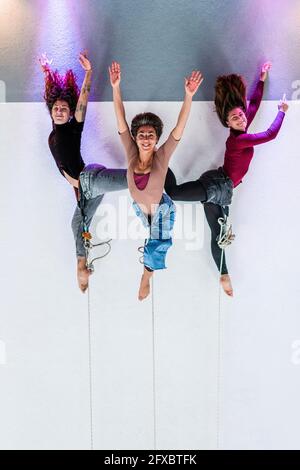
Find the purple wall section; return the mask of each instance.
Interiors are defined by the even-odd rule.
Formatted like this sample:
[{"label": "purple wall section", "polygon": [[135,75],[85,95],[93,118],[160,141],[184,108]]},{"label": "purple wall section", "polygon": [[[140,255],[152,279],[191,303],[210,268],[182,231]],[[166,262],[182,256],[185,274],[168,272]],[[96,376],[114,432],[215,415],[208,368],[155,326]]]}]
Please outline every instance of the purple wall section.
[{"label": "purple wall section", "polygon": [[278,99],[285,91],[288,99],[293,99],[295,89],[299,89],[297,99],[300,94],[300,0],[277,1],[271,0],[157,0],[150,2],[143,0],[24,0],[2,0],[0,16],[0,79],[6,83],[6,101],[41,101],[42,81],[35,57],[46,50],[53,59],[55,66],[62,70],[68,67],[74,68],[81,79],[82,73],[77,61],[77,54],[83,47],[88,49],[95,68],[92,101],[111,101],[111,92],[107,76],[107,67],[114,58],[123,64],[123,86],[124,99],[128,101],[181,101],[183,77],[193,69],[198,67],[205,74],[206,82],[197,96],[197,100],[211,100],[213,96],[213,86],[216,75],[235,72],[244,74],[250,84],[254,79],[260,64],[267,59],[272,61],[274,65],[271,79],[265,94],[265,99]]},{"label": "purple wall section", "polygon": [[46,50],[54,60],[54,65],[61,70],[71,66],[82,78],[82,72],[77,61],[77,53],[83,48],[88,48],[95,70],[92,99],[98,101],[111,101],[111,92],[107,76],[107,67],[113,59],[120,61],[123,66],[123,90],[125,101],[181,101],[183,77],[194,68],[200,68],[205,75],[206,81],[196,99],[201,100],[211,100],[213,96],[213,86],[216,75],[235,72],[242,73],[251,84],[261,63],[268,59],[274,63],[272,75],[264,98],[268,100],[279,99],[284,91],[289,99],[298,99],[300,94],[300,2],[296,0],[280,1],[260,0],[154,0],[79,0],[2,0],[0,16],[0,79],[6,83],[6,101],[41,101],[43,83],[35,57]]}]

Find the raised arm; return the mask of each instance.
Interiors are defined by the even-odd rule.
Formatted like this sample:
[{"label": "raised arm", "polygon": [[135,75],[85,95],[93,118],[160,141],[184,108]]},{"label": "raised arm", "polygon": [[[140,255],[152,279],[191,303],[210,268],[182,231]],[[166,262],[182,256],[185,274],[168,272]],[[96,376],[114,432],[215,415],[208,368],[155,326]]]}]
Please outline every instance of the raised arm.
[{"label": "raised arm", "polygon": [[188,119],[191,107],[193,95],[196,93],[199,87],[203,80],[202,74],[198,71],[193,71],[189,78],[185,78],[185,96],[182,107],[179,114],[177,123],[175,127],[172,132],[172,136],[177,140],[180,140],[182,136],[185,127]]},{"label": "raised arm", "polygon": [[41,69],[44,74],[45,81],[47,78],[48,73],[51,73],[51,67],[50,67],[53,61],[53,59],[50,59],[48,58],[46,53],[42,53],[41,57],[38,58],[38,60],[40,64]]},{"label": "raised arm", "polygon": [[87,106],[91,87],[92,67],[90,62],[87,56],[87,52],[85,51],[79,54],[79,61],[82,67],[85,71],[85,75],[80,94],[77,104],[75,112],[75,118],[77,122],[84,122],[86,114]]},{"label": "raised arm", "polygon": [[249,134],[245,133],[240,135],[235,138],[235,145],[239,148],[243,148],[250,147],[264,143],[275,139],[281,127],[283,120],[285,116],[285,113],[288,109],[288,104],[284,101],[279,102],[278,109],[278,113],[275,119],[269,128],[264,132],[259,133],[255,134]]},{"label": "raised arm", "polygon": [[117,120],[117,124],[120,135],[128,129],[128,125],[126,121],[125,110],[122,99],[120,87],[121,77],[121,69],[120,64],[116,62],[112,62],[111,66],[109,68],[109,72],[110,82],[113,89],[113,98],[115,113]]},{"label": "raised arm", "polygon": [[255,116],[260,106],[263,95],[264,87],[264,83],[267,77],[268,77],[268,73],[272,66],[271,62],[267,62],[263,64],[261,69],[259,81],[258,81],[254,90],[249,100],[249,103],[247,111],[247,128],[249,127]]}]

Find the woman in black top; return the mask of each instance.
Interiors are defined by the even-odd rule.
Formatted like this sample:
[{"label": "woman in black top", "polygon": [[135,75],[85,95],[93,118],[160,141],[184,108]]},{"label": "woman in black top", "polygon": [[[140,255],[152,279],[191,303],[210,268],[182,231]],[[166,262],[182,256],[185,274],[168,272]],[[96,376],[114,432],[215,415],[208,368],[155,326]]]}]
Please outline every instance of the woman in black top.
[{"label": "woman in black top", "polygon": [[82,67],[85,71],[85,76],[80,93],[77,85],[75,76],[72,70],[68,70],[64,77],[57,72],[50,69],[51,62],[44,53],[39,61],[45,77],[45,87],[44,98],[52,119],[53,129],[49,136],[49,148],[61,173],[75,189],[77,196],[78,182],[79,176],[85,165],[80,150],[81,138],[87,107],[91,84],[92,68],[89,60],[85,51],[79,55],[79,61]]},{"label": "woman in black top", "polygon": [[[85,166],[80,150],[82,134],[87,107],[91,84],[92,67],[85,51],[79,55],[79,61],[85,72],[85,76],[80,93],[77,85],[75,76],[72,70],[68,70],[64,76],[50,69],[51,62],[44,53],[39,61],[45,77],[45,87],[44,98],[52,119],[53,129],[49,136],[49,146],[58,168],[61,173],[74,188],[77,202],[80,198],[80,208],[77,204],[72,221],[72,228],[76,244],[78,284],[83,293],[87,289],[89,276],[91,272],[87,267],[87,260],[82,237],[82,232],[88,229],[94,214],[105,193],[127,188],[126,170],[116,169],[107,169],[103,165],[93,164]],[[84,183],[84,188],[79,182]]]},{"label": "woman in black top", "polygon": [[[86,52],[79,53],[79,61],[82,67],[85,71],[85,76],[80,93],[76,80],[76,78],[72,70],[68,70],[64,76],[59,74],[57,70],[53,71],[50,66],[51,62],[44,53],[39,60],[45,79],[45,87],[44,98],[52,120],[53,129],[48,138],[49,147],[58,168],[61,173],[73,187],[78,201],[78,196],[79,176],[85,165],[80,151],[81,138],[87,107],[91,84],[92,71],[92,67]],[[78,281],[80,286],[82,282],[81,277],[85,279],[85,284],[88,276],[84,258],[78,258],[77,273]]]}]

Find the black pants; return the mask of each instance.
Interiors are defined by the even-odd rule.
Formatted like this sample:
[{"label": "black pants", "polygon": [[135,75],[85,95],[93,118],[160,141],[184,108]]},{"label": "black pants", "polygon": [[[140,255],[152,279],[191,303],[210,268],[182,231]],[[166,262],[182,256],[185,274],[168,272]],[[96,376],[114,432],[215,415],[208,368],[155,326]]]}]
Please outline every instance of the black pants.
[{"label": "black pants", "polygon": [[[217,220],[221,217],[228,216],[229,212],[229,206],[222,206],[212,203],[206,203],[207,197],[205,189],[201,182],[198,180],[192,181],[178,185],[174,174],[169,167],[165,182],[165,190],[172,200],[177,201],[199,202],[203,203],[205,215],[211,231],[211,251],[218,270],[222,274],[228,274],[226,263],[225,252],[222,259],[222,251],[219,247],[217,241],[220,231],[220,226]],[[221,259],[222,261],[222,267],[221,264]]]}]

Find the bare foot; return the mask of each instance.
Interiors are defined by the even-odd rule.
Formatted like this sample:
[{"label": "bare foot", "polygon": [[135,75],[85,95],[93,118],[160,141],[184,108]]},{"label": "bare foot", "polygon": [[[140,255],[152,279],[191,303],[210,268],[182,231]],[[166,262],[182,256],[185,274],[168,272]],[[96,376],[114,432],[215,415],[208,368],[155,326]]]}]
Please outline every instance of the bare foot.
[{"label": "bare foot", "polygon": [[149,277],[144,274],[143,274],[141,279],[139,291],[138,298],[140,301],[143,300],[149,295],[150,291],[150,284]]},{"label": "bare foot", "polygon": [[230,277],[228,274],[221,275],[220,282],[225,293],[229,296],[233,297],[233,290]]},{"label": "bare foot", "polygon": [[84,294],[86,290],[87,290],[89,281],[89,276],[91,275],[91,271],[89,271],[86,267],[82,268],[83,267],[78,267],[77,270],[77,275],[78,285],[80,289]]}]

